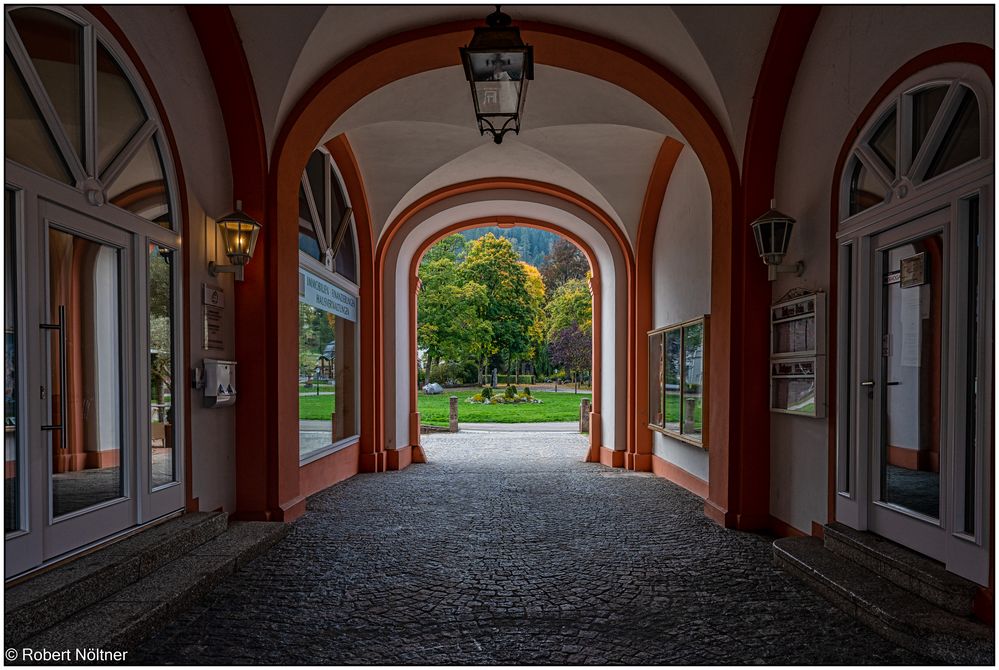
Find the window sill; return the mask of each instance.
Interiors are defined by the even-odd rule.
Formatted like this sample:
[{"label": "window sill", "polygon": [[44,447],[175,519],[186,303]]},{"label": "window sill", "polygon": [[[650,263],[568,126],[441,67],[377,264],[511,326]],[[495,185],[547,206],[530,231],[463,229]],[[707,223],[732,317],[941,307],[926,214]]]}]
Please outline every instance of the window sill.
[{"label": "window sill", "polygon": [[357,443],[359,440],[359,435],[353,435],[307,455],[305,458],[301,458],[299,464],[302,467],[332,454],[336,453]]},{"label": "window sill", "polygon": [[701,440],[697,440],[681,433],[667,430],[659,426],[651,424],[647,424],[647,428],[666,436],[707,451],[709,447]]}]

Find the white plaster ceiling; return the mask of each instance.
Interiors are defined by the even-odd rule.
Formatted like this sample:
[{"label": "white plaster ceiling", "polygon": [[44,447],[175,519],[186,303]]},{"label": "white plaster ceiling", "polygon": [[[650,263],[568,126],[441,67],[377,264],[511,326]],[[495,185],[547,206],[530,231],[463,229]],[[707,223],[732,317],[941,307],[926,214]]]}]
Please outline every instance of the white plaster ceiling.
[{"label": "white plaster ceiling", "polygon": [[[346,132],[362,170],[376,231],[412,201],[435,189],[458,182],[487,177],[519,177],[554,183],[586,197],[607,211],[633,241],[647,181],[656,155],[665,136],[683,139],[671,122],[628,91],[585,75],[539,64],[529,90],[521,135],[508,135],[500,147],[477,134],[469,90],[459,66],[444,68],[401,79],[370,94],[333,122],[325,140]],[[541,21],[598,34],[641,51],[677,74],[700,95],[731,141],[737,161],[741,159],[742,144],[758,72],[778,10],[777,6],[718,7],[521,5],[504,7],[516,21]],[[379,39],[414,28],[465,19],[481,21],[492,9],[485,5],[420,5],[248,6],[232,6],[256,86],[269,152],[287,114],[314,81],[346,56]]]}]

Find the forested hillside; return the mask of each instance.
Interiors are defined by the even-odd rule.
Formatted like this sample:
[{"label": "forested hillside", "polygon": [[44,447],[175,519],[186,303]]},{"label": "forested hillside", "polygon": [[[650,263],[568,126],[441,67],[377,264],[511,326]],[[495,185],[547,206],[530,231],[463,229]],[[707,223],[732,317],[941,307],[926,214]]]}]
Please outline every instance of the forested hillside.
[{"label": "forested hillside", "polygon": [[489,233],[493,233],[497,237],[505,237],[513,242],[515,250],[520,254],[521,260],[531,265],[539,267],[559,235],[543,230],[521,226],[513,228],[503,229],[494,226],[478,228],[462,232],[461,235],[468,241],[475,240]]}]

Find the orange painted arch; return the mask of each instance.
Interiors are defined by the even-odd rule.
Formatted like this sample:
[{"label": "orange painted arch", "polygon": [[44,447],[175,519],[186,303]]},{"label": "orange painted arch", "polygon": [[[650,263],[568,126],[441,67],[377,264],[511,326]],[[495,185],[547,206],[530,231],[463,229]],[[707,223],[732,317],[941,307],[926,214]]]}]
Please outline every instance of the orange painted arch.
[{"label": "orange painted arch", "polygon": [[[592,414],[600,415],[601,411],[601,372],[602,336],[601,332],[602,316],[601,309],[602,305],[600,271],[595,254],[588,244],[574,232],[562,226],[538,219],[521,217],[496,216],[471,219],[448,225],[442,230],[432,235],[421,243],[411,261],[409,274],[410,280],[409,343],[410,351],[415,351],[417,346],[417,297],[419,285],[418,268],[426,251],[437,241],[455,232],[487,226],[521,226],[550,231],[567,239],[577,246],[587,258],[591,273],[590,285],[593,298],[592,345],[591,358],[592,382]],[[414,359],[410,372],[410,415],[418,415],[417,367]],[[590,448],[586,461],[599,462],[600,432],[590,429]]]},{"label": "orange painted arch", "polygon": [[[729,451],[730,422],[739,422],[733,410],[731,388],[738,350],[733,347],[739,325],[732,307],[740,278],[732,272],[741,250],[733,236],[733,222],[739,219],[737,194],[739,182],[735,158],[719,122],[693,89],[663,65],[640,52],[607,39],[568,28],[535,22],[518,22],[525,40],[534,46],[537,62],[601,79],[639,97],[673,123],[697,155],[710,184],[712,203],[712,286],[711,311],[715,335],[709,344],[711,360],[719,362],[708,371],[708,382],[716,392],[708,420],[713,438],[709,505],[724,515],[729,503],[727,463]],[[276,230],[268,240],[272,250],[267,262],[273,278],[267,292],[271,322],[277,325],[272,344],[277,360],[269,362],[278,419],[274,462],[281,509],[292,495],[290,469],[298,467],[286,445],[295,444],[294,399],[295,378],[293,360],[298,338],[290,324],[295,324],[295,303],[289,299],[297,289],[295,275],[278,269],[297,266],[297,196],[300,177],[309,156],[332,124],[350,107],[374,91],[401,78],[459,64],[458,51],[478,22],[469,20],[422,28],[394,35],[365,47],[332,67],[298,100],[279,134],[273,151],[269,181],[268,220]],[[628,245],[629,312],[627,417],[634,416],[638,390],[634,381],[636,357],[635,309],[649,309],[648,305],[636,306],[633,255]],[[384,347],[380,264],[375,265],[375,342]],[[371,374],[381,386],[381,376],[362,367],[362,374]],[[384,436],[379,434],[377,450],[384,449]],[[631,441],[636,433],[632,425],[629,434]]]}]

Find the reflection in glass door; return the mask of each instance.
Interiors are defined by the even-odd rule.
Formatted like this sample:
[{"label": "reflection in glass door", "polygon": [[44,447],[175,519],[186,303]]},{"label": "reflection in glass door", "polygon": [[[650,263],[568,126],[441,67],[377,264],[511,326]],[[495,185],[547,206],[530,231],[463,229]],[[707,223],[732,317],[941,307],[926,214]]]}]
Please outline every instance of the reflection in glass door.
[{"label": "reflection in glass door", "polygon": [[883,390],[882,394],[881,501],[935,519],[940,519],[941,399],[942,279],[943,238],[941,234],[935,233],[883,251],[881,346]]},{"label": "reflection in glass door", "polygon": [[55,228],[48,230],[49,264],[49,322],[41,327],[48,332],[49,388],[51,419],[47,426],[51,434],[51,517],[55,519],[120,498],[124,495],[122,445],[120,307],[121,301],[119,284],[120,250]]}]

